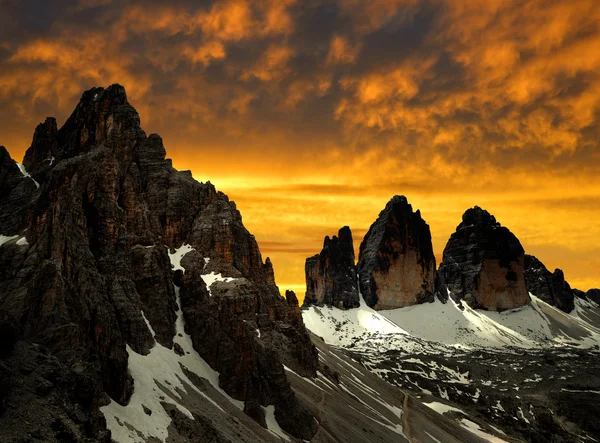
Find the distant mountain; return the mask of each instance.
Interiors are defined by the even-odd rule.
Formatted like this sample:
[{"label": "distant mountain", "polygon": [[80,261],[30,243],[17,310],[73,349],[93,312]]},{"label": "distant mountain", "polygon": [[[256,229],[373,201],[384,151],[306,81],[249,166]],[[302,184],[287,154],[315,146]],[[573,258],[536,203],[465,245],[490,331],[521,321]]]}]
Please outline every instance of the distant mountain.
[{"label": "distant mountain", "polygon": [[[307,328],[391,384],[411,393],[426,405],[488,441],[583,441],[600,438],[598,394],[600,390],[600,307],[593,290],[587,294],[571,289],[560,269],[551,274],[540,261],[526,254],[518,239],[485,210],[475,207],[467,210],[444,250],[443,260],[435,276],[423,271],[431,269],[431,236],[418,211],[414,214],[405,197],[396,196],[388,204],[362,242],[356,274],[351,274],[352,263],[346,258],[347,285],[357,278],[361,281],[358,307],[337,306],[324,299],[317,303],[305,303],[302,314]],[[328,287],[330,273],[320,274],[320,284]],[[387,300],[386,309],[382,309],[381,300]]]}]

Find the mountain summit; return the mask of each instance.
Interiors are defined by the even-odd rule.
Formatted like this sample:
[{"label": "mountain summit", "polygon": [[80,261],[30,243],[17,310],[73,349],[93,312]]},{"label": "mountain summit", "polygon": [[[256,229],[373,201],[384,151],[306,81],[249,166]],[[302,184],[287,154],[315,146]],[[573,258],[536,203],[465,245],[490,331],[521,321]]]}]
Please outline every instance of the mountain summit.
[{"label": "mountain summit", "polygon": [[489,212],[476,206],[464,212],[461,222],[451,236],[443,252],[443,258],[438,271],[439,278],[457,301],[464,300],[473,308],[481,308],[489,310],[504,310],[513,309],[528,304],[530,300],[526,287],[524,275],[524,250],[516,236],[508,228],[501,226]]},{"label": "mountain summit", "polygon": [[[164,350],[180,353],[182,359],[194,352],[216,373],[215,389],[221,389],[263,428],[270,420],[295,437],[308,440],[316,433],[317,422],[291,389],[283,364],[300,374],[316,376],[318,357],[298,311],[280,296],[269,260],[263,261],[256,240],[244,226],[234,203],[208,183],[198,183],[188,171],[175,171],[157,134],[146,135],[122,85],[89,89],[60,130],[52,117],[38,126],[22,166],[13,162],[4,148],[0,149],[0,249],[0,320],[3,330],[12,330],[11,341],[1,346],[24,366],[33,364],[57,373],[46,382],[64,391],[60,399],[21,396],[23,401],[6,408],[2,426],[16,435],[24,419],[39,423],[42,441],[54,441],[53,430],[43,425],[46,411],[60,418],[57,427],[96,441],[103,440],[104,420],[98,408],[103,407],[110,428],[118,418],[113,412],[134,401],[143,384],[135,375],[135,360],[144,356],[154,362]],[[0,365],[0,379],[17,379],[7,366]],[[28,419],[33,407],[43,412]],[[0,389],[0,403],[8,394]],[[188,381],[185,370],[178,378]],[[161,416],[155,411],[152,420]]]}]

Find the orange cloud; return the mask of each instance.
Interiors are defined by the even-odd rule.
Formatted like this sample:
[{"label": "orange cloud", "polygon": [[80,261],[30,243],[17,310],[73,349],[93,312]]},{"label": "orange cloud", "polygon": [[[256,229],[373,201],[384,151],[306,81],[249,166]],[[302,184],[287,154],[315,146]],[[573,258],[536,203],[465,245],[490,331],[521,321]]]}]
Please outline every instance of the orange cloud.
[{"label": "orange cloud", "polygon": [[257,78],[263,81],[270,81],[280,79],[289,72],[288,63],[293,54],[292,49],[288,47],[279,45],[272,45],[266,50],[256,64],[242,75],[242,78],[246,80],[253,77]]},{"label": "orange cloud", "polygon": [[[435,251],[438,257],[465,208],[478,204],[490,210],[521,239],[527,251],[537,254],[550,267],[561,266],[574,286],[600,286],[598,270],[600,198],[600,10],[595,0],[500,0],[478,1],[444,0],[345,0],[330,8],[319,2],[239,0],[220,0],[194,7],[174,1],[170,5],[144,8],[100,0],[80,1],[77,14],[91,14],[84,28],[64,11],[47,29],[24,30],[22,38],[0,40],[0,141],[19,159],[31,141],[32,129],[50,113],[64,121],[85,88],[117,82],[124,84],[147,132],[160,132],[176,168],[191,169],[198,180],[210,180],[237,201],[246,224],[275,264],[276,277],[282,287],[303,288],[304,256],[319,252],[323,238],[348,223],[353,229],[356,245],[392,194],[406,194],[431,225]],[[20,21],[1,18],[2,25],[20,26]]]},{"label": "orange cloud", "polygon": [[352,46],[345,37],[335,34],[331,41],[327,61],[330,64],[337,64],[354,63],[360,50],[360,46]]}]

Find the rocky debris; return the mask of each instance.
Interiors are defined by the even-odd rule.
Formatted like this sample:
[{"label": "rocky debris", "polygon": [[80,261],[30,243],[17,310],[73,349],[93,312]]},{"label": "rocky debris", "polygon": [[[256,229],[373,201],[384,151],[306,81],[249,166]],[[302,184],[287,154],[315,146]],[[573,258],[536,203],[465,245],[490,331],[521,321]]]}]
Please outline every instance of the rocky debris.
[{"label": "rocky debris", "polygon": [[574,294],[569,284],[565,281],[563,271],[557,268],[552,274],[535,256],[525,254],[525,262],[524,274],[527,291],[546,302],[568,313],[574,309]]},{"label": "rocky debris", "polygon": [[[128,102],[123,86],[86,90],[75,110],[59,130],[52,118],[38,127],[24,161],[34,180],[24,178],[4,148],[0,150],[0,235],[26,235],[21,241],[11,240],[0,247],[0,314],[19,319],[19,336],[23,343],[43,345],[62,366],[70,367],[79,361],[90,386],[98,386],[91,396],[88,409],[93,416],[99,414],[97,405],[103,392],[122,405],[127,403],[135,384],[127,370],[127,346],[139,354],[147,354],[155,341],[172,350],[177,309],[175,281],[181,288],[181,303],[188,331],[199,354],[220,374],[220,385],[230,395],[245,402],[248,414],[264,422],[262,406],[275,404],[275,415],[283,429],[299,438],[310,439],[316,431],[316,422],[290,390],[282,363],[304,374],[315,374],[318,361],[316,351],[295,308],[279,295],[270,261],[263,263],[255,238],[246,229],[236,205],[209,183],[197,183],[189,171],[179,172],[173,169],[159,136],[144,134],[137,112]],[[169,254],[184,243],[194,250],[184,258],[185,277],[173,272]],[[232,283],[213,283],[210,294],[201,276],[213,272],[236,280]],[[0,416],[0,436],[6,429]],[[19,403],[18,408],[27,408],[27,403]]]},{"label": "rocky debris", "polygon": [[490,213],[476,206],[464,213],[460,224],[450,238],[443,252],[443,258],[438,271],[438,284],[443,288],[439,291],[449,290],[455,301],[465,300],[471,307],[495,311],[513,309],[528,304],[530,300],[525,284],[524,269],[524,250],[516,236],[510,232],[508,228],[501,226]]},{"label": "rocky debris", "polygon": [[371,226],[360,246],[358,266],[361,292],[367,304],[376,309],[390,309],[408,306],[433,300],[436,266],[429,227],[421,217],[420,211],[413,212],[412,207],[404,196],[394,196]]},{"label": "rocky debris", "polygon": [[305,269],[306,279],[306,293],[303,306],[317,305],[321,306],[326,305],[344,309],[359,307],[359,298],[357,284],[354,249],[351,229],[346,225],[338,231],[338,236],[325,237],[322,251],[318,254],[306,259]]}]

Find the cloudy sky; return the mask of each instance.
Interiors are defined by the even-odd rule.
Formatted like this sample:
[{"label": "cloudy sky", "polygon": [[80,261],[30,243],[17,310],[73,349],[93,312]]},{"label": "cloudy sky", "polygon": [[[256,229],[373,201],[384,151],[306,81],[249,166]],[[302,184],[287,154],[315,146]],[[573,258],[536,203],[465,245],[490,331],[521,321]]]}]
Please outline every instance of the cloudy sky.
[{"label": "cloudy sky", "polygon": [[119,83],[125,86],[147,133],[159,132],[177,169],[190,169],[199,181],[210,181],[236,201],[249,230],[257,236],[263,255],[272,257],[279,286],[304,293],[304,259],[321,249],[323,238],[347,224],[353,229],[356,250],[370,224],[393,194],[404,194],[431,226],[437,260],[465,209],[477,204],[487,209],[518,236],[528,253],[534,254],[550,268],[562,267],[571,284],[582,289],[600,286],[600,10],[597,0],[231,0],[120,1],[102,0],[59,1],[0,0],[0,141],[18,161],[30,144],[34,127],[48,115],[64,122],[85,89]]}]

